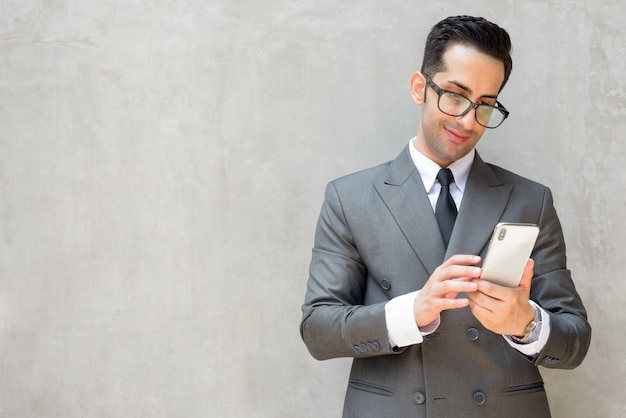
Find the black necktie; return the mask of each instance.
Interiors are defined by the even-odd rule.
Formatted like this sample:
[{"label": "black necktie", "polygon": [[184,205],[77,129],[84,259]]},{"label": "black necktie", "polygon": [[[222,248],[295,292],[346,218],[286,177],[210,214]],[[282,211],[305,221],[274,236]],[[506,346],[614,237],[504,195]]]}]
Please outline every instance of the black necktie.
[{"label": "black necktie", "polygon": [[447,248],[450,237],[457,215],[457,208],[451,195],[449,185],[455,180],[450,169],[442,168],[437,175],[437,179],[441,185],[441,190],[436,205],[435,213],[444,242]]}]

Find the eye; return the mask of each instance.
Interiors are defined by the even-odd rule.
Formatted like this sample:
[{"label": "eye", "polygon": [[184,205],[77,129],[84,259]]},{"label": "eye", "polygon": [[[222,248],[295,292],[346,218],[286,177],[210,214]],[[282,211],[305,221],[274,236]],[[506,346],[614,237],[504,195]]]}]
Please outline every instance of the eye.
[{"label": "eye", "polygon": [[451,92],[449,94],[451,102],[456,105],[459,105],[467,101],[467,99],[459,94]]},{"label": "eye", "polygon": [[492,113],[496,109],[490,105],[482,105],[477,108],[477,115],[481,120],[485,120],[488,121],[491,117]]},{"label": "eye", "polygon": [[445,91],[443,98],[445,99],[445,103],[446,107],[453,109],[462,109],[466,107],[468,103],[468,99],[461,95],[450,91]]},{"label": "eye", "polygon": [[482,104],[495,107],[497,106],[496,104],[496,100],[494,99],[489,99],[485,100],[482,100],[478,103],[481,104]]}]

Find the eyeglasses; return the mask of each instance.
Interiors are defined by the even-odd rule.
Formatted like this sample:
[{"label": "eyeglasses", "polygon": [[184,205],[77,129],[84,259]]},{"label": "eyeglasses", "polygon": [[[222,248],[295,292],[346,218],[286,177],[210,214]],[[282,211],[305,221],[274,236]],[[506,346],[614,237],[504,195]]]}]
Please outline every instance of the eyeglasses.
[{"label": "eyeglasses", "polygon": [[492,129],[500,126],[509,115],[510,112],[504,108],[502,104],[497,101],[495,106],[484,103],[475,103],[466,97],[458,93],[451,91],[442,89],[434,83],[430,77],[425,75],[427,85],[431,87],[438,95],[438,107],[441,112],[447,115],[456,117],[466,115],[471,109],[475,109],[475,118],[478,123],[484,127]]}]

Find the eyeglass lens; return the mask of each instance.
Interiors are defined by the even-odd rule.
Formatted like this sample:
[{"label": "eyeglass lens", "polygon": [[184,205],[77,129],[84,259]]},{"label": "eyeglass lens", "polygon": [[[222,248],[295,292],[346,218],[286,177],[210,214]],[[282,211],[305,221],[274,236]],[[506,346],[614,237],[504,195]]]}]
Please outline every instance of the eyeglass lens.
[{"label": "eyeglass lens", "polygon": [[[442,111],[452,116],[458,116],[462,115],[468,111],[473,104],[468,99],[461,95],[451,92],[442,92],[442,93],[439,97],[439,106]],[[503,113],[493,106],[482,104],[476,108],[476,118],[479,123],[487,127],[495,127],[502,123],[504,117]]]}]

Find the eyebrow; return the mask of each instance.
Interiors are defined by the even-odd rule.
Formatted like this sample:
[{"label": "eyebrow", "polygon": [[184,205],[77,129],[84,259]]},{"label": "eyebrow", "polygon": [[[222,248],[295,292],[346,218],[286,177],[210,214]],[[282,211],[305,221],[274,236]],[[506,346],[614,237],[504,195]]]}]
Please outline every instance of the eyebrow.
[{"label": "eyebrow", "polygon": [[[448,80],[447,82],[455,85],[459,88],[465,91],[469,96],[473,93],[472,89],[457,81],[453,80]],[[497,99],[497,95],[483,95],[479,97],[482,98],[490,98]]]}]

